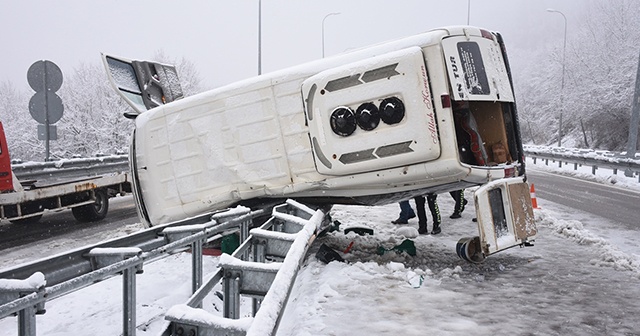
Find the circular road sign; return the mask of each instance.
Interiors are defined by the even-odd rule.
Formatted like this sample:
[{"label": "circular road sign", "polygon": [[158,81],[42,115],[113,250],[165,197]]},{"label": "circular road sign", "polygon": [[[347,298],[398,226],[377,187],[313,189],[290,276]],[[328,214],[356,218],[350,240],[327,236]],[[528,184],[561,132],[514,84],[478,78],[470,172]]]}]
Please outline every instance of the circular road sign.
[{"label": "circular road sign", "polygon": [[[53,124],[61,119],[64,109],[61,98],[55,93],[36,92],[29,102],[29,110],[32,117],[41,124],[46,124],[46,115],[48,112],[48,123]],[[45,98],[46,100],[46,107],[45,104]]]},{"label": "circular road sign", "polygon": [[28,70],[27,75],[27,79],[29,84],[34,91],[39,92],[44,91],[48,89],[53,92],[57,91],[61,87],[63,79],[62,73],[59,67],[53,62],[46,60],[41,60],[33,63]]}]

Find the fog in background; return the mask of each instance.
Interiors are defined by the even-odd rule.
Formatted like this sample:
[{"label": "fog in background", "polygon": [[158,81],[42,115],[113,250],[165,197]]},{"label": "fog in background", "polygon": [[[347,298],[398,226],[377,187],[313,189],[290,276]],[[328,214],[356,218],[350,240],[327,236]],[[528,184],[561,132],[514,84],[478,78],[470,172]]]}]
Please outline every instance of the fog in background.
[{"label": "fog in background", "polygon": [[[256,75],[258,47],[258,0],[220,1],[172,1],[162,0],[122,1],[97,1],[75,0],[51,1],[38,0],[25,2],[6,2],[0,14],[2,57],[0,79],[14,81],[19,88],[27,88],[26,73],[33,61],[48,59],[59,65],[64,73],[69,73],[81,63],[98,63],[101,52],[137,59],[150,59],[158,49],[173,57],[183,57],[193,62],[203,77],[206,85],[211,88]],[[467,24],[468,0],[437,1],[414,0],[410,1],[370,0],[349,1],[337,0],[316,1],[262,0],[262,71],[268,72],[320,58],[322,54],[322,20],[328,13],[341,13],[325,19],[325,56],[331,55],[376,43],[419,33],[441,26]],[[570,20],[583,12],[576,5],[585,1],[548,1],[470,0],[470,24],[502,32],[512,48],[534,48],[538,45],[562,42],[563,19],[544,10],[550,7],[563,11]]]}]

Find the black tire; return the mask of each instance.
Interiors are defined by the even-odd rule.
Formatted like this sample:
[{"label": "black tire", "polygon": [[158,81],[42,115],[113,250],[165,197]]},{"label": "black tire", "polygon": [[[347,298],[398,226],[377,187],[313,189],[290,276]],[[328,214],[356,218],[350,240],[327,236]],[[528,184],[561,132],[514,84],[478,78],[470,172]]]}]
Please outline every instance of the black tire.
[{"label": "black tire", "polygon": [[34,224],[38,222],[41,219],[42,215],[41,213],[40,215],[38,215],[30,217],[20,219],[10,220],[11,223],[19,225],[25,225]]},{"label": "black tire", "polygon": [[72,208],[72,212],[75,218],[80,222],[92,222],[101,220],[105,218],[107,214],[108,210],[108,195],[106,189],[97,189],[94,191],[96,200],[95,203],[84,205]]}]

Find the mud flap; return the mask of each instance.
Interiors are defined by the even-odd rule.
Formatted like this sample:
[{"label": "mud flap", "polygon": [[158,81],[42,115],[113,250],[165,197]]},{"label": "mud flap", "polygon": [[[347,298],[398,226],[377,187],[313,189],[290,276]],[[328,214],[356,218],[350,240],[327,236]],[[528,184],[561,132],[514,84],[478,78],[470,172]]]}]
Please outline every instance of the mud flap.
[{"label": "mud flap", "polygon": [[457,255],[465,255],[469,259],[480,259],[478,248],[485,257],[494,253],[516,246],[528,246],[535,238],[537,231],[529,189],[529,185],[521,177],[498,180],[488,183],[477,190],[474,194],[479,236],[460,243],[461,252]]}]

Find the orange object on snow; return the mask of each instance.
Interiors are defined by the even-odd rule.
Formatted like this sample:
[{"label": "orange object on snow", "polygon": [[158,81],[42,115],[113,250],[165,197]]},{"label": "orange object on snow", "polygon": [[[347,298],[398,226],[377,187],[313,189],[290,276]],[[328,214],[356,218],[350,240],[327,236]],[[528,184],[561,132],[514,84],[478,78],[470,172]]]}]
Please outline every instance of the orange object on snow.
[{"label": "orange object on snow", "polygon": [[343,253],[349,253],[349,252],[353,246],[354,245],[354,241],[352,241],[347,247],[344,251]]},{"label": "orange object on snow", "polygon": [[535,209],[540,209],[537,204],[537,201],[535,193],[535,189],[534,184],[531,184],[530,191],[530,195],[532,202],[532,207]]}]

